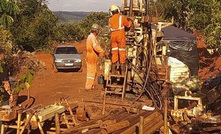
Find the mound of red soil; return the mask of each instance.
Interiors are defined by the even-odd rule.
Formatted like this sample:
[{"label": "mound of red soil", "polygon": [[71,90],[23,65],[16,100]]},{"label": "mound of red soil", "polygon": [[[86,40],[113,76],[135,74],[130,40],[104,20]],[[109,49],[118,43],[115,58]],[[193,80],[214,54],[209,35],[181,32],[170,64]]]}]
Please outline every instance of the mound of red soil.
[{"label": "mound of red soil", "polygon": [[220,71],[221,65],[221,58],[219,54],[217,53],[215,53],[211,55],[207,50],[207,46],[204,41],[204,37],[200,34],[199,33],[195,33],[195,35],[197,38],[197,45],[199,56],[199,77],[201,81],[203,81],[208,78],[212,76],[216,76],[221,70]]}]

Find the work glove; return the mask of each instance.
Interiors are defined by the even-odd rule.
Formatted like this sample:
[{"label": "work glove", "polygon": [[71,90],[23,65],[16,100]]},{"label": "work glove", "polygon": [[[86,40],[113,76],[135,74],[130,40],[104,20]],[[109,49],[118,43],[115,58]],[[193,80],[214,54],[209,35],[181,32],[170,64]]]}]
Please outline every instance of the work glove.
[{"label": "work glove", "polygon": [[128,17],[127,20],[132,22],[133,23],[135,19],[134,17]]},{"label": "work glove", "polygon": [[101,57],[105,57],[105,52],[101,52],[103,53],[99,53],[100,58]]}]

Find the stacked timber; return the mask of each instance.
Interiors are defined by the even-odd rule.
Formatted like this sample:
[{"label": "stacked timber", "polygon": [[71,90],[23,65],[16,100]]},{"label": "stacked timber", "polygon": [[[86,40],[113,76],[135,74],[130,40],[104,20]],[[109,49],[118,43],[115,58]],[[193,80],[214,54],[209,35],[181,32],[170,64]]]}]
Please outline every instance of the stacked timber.
[{"label": "stacked timber", "polygon": [[[163,125],[163,117],[161,113],[157,111],[141,111],[140,113],[136,114],[129,113],[125,111],[118,111],[120,112],[113,113],[108,116],[106,116],[96,120],[92,120],[84,123],[79,126],[74,127],[70,128],[66,131],[63,133],[75,133],[79,134],[83,132],[86,133],[96,134],[100,133],[105,134],[111,133],[116,134],[122,133],[123,134],[131,134],[137,132],[141,134],[141,133],[150,134],[155,132],[160,129]],[[144,123],[140,123],[140,117],[142,117]]]}]

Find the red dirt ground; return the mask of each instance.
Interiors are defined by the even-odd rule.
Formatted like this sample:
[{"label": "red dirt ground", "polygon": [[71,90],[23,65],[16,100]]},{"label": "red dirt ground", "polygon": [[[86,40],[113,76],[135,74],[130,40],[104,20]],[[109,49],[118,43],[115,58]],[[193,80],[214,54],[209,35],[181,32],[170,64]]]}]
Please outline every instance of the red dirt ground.
[{"label": "red dirt ground", "polygon": [[217,53],[211,54],[213,55],[209,54],[209,53],[206,48],[207,46],[204,42],[204,37],[199,34],[195,33],[197,34],[195,34],[197,38],[197,46],[200,59],[199,62],[199,77],[202,82],[206,79],[212,76],[216,76],[221,70],[221,58],[219,54]]},{"label": "red dirt ground", "polygon": [[[79,52],[84,52],[81,56],[83,61],[83,72],[58,72],[56,73],[53,68],[53,60],[51,55],[49,54],[41,53],[37,53],[36,56],[38,60],[42,61],[45,65],[45,69],[43,69],[35,75],[35,77],[32,83],[31,84],[30,93],[31,91],[31,96],[35,98],[35,102],[34,105],[38,104],[42,104],[43,106],[56,103],[54,102],[59,100],[62,96],[63,97],[69,96],[69,100],[72,102],[76,102],[93,97],[96,95],[100,96],[100,90],[96,90],[92,92],[86,92],[84,89],[86,79],[86,75],[85,54],[86,54],[85,49],[86,42],[84,39],[83,41],[75,43],[68,43],[71,45],[75,45],[77,48]],[[22,95],[26,95],[27,91],[23,91],[19,94]]]},{"label": "red dirt ground", "polygon": [[[53,63],[52,56],[49,54],[41,53],[37,53],[36,55],[38,60],[42,61],[45,65],[45,69],[44,69],[37,73],[31,85],[31,96],[35,98],[35,102],[34,105],[38,104],[47,105],[55,103],[55,101],[59,101],[60,98],[63,97],[69,96],[69,99],[73,102],[78,102],[84,99],[88,99],[93,97],[96,96],[100,96],[101,87],[99,90],[98,90],[91,92],[86,92],[84,89],[86,77],[86,67],[85,60],[86,51],[85,53],[86,47],[86,40],[82,40],[84,41],[73,43],[68,43],[71,45],[75,45],[77,48],[79,52],[83,52],[82,56],[83,62],[83,72],[60,72],[56,73],[53,68]],[[200,59],[199,63],[200,63],[199,75],[201,82],[211,76],[215,76],[220,71],[221,65],[221,57],[218,55],[211,55],[207,52],[205,43],[204,42],[203,37],[199,35],[197,35],[197,43]],[[23,91],[19,94],[22,95],[26,95],[27,91]],[[54,46],[58,45],[55,42]]]}]

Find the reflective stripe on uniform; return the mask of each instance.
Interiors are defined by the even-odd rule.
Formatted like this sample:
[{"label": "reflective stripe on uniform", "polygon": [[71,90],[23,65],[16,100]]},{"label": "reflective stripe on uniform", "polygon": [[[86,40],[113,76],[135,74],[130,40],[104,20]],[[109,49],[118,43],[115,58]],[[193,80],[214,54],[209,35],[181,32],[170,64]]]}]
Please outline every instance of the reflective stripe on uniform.
[{"label": "reflective stripe on uniform", "polygon": [[122,25],[122,16],[120,16],[119,19],[119,27],[116,29],[110,28],[110,30],[113,31],[111,32],[120,30],[124,29],[124,26],[120,26]]},{"label": "reflective stripe on uniform", "polygon": [[97,40],[93,41],[93,46],[96,46],[97,45],[97,41],[95,41]]},{"label": "reflective stripe on uniform", "polygon": [[114,47],[113,49],[112,47],[112,51],[118,50],[119,48],[118,47]]},{"label": "reflective stripe on uniform", "polygon": [[87,79],[95,80],[94,79],[96,78],[88,76],[87,75]]},{"label": "reflective stripe on uniform", "polygon": [[126,51],[126,49],[124,48],[119,48],[119,51]]}]

